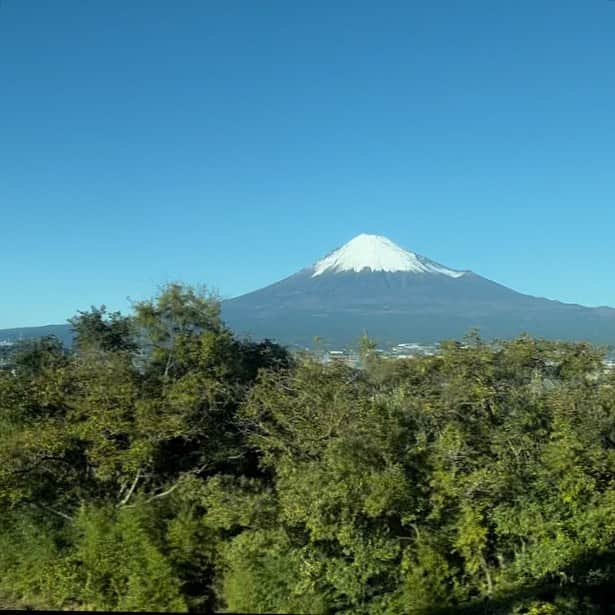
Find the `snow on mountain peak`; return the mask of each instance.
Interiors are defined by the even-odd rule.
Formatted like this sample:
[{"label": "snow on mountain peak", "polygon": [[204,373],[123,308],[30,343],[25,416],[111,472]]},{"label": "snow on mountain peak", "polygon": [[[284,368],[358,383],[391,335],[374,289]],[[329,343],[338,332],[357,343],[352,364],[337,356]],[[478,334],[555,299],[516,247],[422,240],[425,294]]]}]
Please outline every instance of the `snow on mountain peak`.
[{"label": "snow on mountain peak", "polygon": [[384,236],[360,234],[344,245],[316,263],[313,268],[313,278],[327,272],[360,271],[367,269],[374,271],[424,273],[437,274],[455,278],[463,276],[465,272],[451,270],[412,252],[406,251]]}]

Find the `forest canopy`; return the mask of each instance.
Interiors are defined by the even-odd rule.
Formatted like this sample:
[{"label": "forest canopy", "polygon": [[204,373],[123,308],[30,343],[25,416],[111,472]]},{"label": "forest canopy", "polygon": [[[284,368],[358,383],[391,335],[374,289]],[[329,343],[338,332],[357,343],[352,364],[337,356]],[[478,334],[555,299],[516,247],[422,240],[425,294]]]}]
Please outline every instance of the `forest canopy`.
[{"label": "forest canopy", "polygon": [[70,350],[51,337],[16,345],[0,373],[0,608],[311,613],[415,614],[458,613],[613,613],[615,597],[615,374],[604,367],[604,352],[587,344],[550,342],[527,337],[487,344],[475,335],[462,342],[445,342],[439,355],[395,360],[380,357],[366,339],[361,345],[362,367],[323,363],[307,353],[293,356],[273,342],[238,339],[222,322],[216,297],[173,283],[151,300],[137,303],[130,317],[95,307],[71,319],[76,341]]}]

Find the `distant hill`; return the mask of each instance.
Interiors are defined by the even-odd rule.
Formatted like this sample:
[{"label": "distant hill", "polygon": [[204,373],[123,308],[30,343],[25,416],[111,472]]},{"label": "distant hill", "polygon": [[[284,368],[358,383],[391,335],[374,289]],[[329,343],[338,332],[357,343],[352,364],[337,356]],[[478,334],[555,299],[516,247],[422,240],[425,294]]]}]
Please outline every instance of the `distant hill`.
[{"label": "distant hill", "polygon": [[52,335],[56,336],[66,345],[72,344],[72,327],[68,324],[60,324],[58,325],[51,325],[32,327],[25,327],[0,330],[0,341],[9,341],[14,342],[23,339],[32,339]]}]

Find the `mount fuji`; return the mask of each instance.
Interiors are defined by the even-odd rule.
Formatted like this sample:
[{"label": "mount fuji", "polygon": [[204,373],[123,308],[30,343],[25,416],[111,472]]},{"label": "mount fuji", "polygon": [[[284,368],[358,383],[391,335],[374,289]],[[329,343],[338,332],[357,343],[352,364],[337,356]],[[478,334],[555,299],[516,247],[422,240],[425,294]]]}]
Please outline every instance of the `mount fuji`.
[{"label": "mount fuji", "polygon": [[[384,346],[405,342],[433,343],[445,339],[459,339],[472,329],[478,328],[483,339],[515,337],[523,333],[550,339],[581,340],[610,345],[615,344],[615,309],[606,307],[590,308],[522,294],[469,271],[456,270],[404,249],[382,236],[361,234],[315,263],[284,279],[261,289],[222,302],[222,317],[238,335],[254,339],[269,338],[290,346],[311,346],[317,336],[330,345],[341,347],[355,344],[364,332]],[[0,341],[54,334],[70,344],[72,333],[69,324],[0,330]]]},{"label": "mount fuji", "polygon": [[223,318],[238,334],[247,334],[254,338],[269,337],[286,344],[309,346],[317,336],[338,347],[355,343],[363,332],[385,345],[411,341],[429,343],[449,338],[460,338],[471,329],[478,328],[484,338],[509,338],[523,333],[552,339],[584,340],[605,344],[615,343],[615,308],[590,308],[522,294],[471,272],[456,270],[404,249],[382,236],[361,234],[312,265],[281,281],[222,303]]}]

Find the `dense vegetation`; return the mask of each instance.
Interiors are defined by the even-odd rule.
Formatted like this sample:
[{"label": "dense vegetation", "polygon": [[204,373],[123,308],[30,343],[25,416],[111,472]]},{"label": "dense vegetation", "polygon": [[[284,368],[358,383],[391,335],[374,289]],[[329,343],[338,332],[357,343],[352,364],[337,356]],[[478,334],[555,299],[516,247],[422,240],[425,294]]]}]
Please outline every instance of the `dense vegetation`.
[{"label": "dense vegetation", "polygon": [[584,344],[561,344],[524,338],[489,346],[473,335],[464,344],[448,342],[440,356],[394,361],[378,358],[368,340],[362,344],[363,370],[339,364],[325,365],[307,356],[291,358],[275,343],[240,341],[223,325],[215,299],[172,284],[153,300],[139,303],[129,318],[97,308],[73,318],[77,341],[70,353],[53,337],[20,345],[0,373],[0,606],[124,610],[203,610],[308,613],[598,613],[613,608],[615,579],[615,376],[603,369],[601,351]]}]

